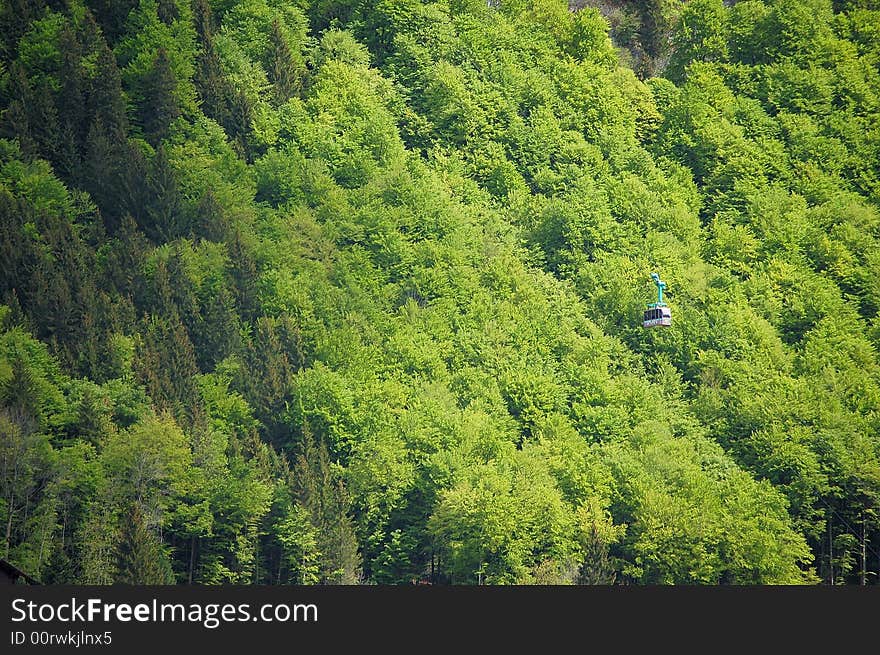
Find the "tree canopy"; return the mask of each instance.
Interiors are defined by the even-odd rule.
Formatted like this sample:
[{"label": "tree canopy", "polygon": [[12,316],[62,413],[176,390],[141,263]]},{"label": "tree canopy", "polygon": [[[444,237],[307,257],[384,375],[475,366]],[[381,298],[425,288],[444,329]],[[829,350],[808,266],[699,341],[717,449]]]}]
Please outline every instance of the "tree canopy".
[{"label": "tree canopy", "polygon": [[[880,13],[873,2],[810,0],[564,2],[560,0],[313,1],[251,0],[24,0],[0,5],[0,512],[2,556],[45,583],[234,584],[749,584],[876,583],[880,548],[880,104]],[[640,322],[657,270],[666,281],[673,326],[646,331]]]}]

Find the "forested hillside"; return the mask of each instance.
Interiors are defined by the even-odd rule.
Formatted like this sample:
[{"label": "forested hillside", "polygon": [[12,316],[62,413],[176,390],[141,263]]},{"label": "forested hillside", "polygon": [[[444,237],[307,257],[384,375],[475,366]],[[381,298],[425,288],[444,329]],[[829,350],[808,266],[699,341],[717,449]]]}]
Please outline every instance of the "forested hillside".
[{"label": "forested hillside", "polygon": [[[561,0],[2,0],[0,35],[0,555],[45,583],[711,584],[877,583],[880,560],[880,6],[870,0],[717,0],[568,3]],[[666,280],[672,327],[641,328],[655,270]]]}]

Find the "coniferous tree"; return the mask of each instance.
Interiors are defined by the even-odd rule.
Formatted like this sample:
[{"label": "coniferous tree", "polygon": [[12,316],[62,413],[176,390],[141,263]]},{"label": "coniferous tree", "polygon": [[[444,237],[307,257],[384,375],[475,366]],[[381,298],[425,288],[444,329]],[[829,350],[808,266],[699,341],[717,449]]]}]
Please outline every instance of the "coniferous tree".
[{"label": "coniferous tree", "polygon": [[232,295],[226,287],[222,286],[216,292],[210,293],[209,297],[203,302],[199,311],[200,319],[198,330],[194,336],[198,366],[200,370],[205,372],[213,370],[217,363],[226,357],[240,350],[241,344],[239,323]]},{"label": "coniferous tree", "polygon": [[343,483],[331,470],[328,450],[323,440],[316,440],[309,427],[305,424],[296,464],[294,469],[299,502],[309,513],[317,535],[320,557],[320,580],[326,584],[356,584],[360,579],[361,561],[354,526],[350,513],[350,501]]},{"label": "coniferous tree", "polygon": [[[47,459],[46,436],[37,432],[37,419],[30,413],[30,408],[39,404],[40,400],[35,390],[30,389],[31,398],[24,399],[25,389],[15,392],[17,398],[11,398],[8,406],[0,407],[0,500],[0,533],[3,539],[0,545],[0,552],[5,559],[19,562],[37,574],[43,559],[32,558],[27,548],[34,525],[32,519],[40,510],[45,509],[44,501],[52,502],[51,497],[46,498],[46,488],[51,479],[51,464]],[[22,369],[18,368],[13,372],[15,381],[30,382],[26,374],[22,375]]]},{"label": "coniferous tree", "polygon": [[180,103],[177,98],[177,88],[178,80],[171,66],[167,51],[163,48],[159,48],[150,71],[145,75],[140,87],[140,100],[137,114],[147,140],[156,147],[165,138],[172,122],[181,115]]},{"label": "coniferous tree", "polygon": [[196,68],[193,81],[201,103],[201,108],[205,115],[213,119],[228,130],[231,123],[231,111],[230,102],[233,96],[233,90],[223,75],[219,57],[214,42],[214,25],[208,0],[195,0],[193,10],[196,31],[199,47],[196,54]]},{"label": "coniferous tree", "polygon": [[176,4],[175,0],[158,0],[157,13],[160,20],[167,25],[170,25],[180,17],[179,10]]},{"label": "coniferous tree", "polygon": [[104,265],[101,272],[106,290],[122,297],[128,297],[132,299],[141,298],[143,294],[141,277],[142,267],[149,245],[148,241],[140,230],[131,214],[125,214],[120,222],[119,228],[112,240],[108,244],[104,259]]},{"label": "coniferous tree", "polygon": [[117,204],[119,187],[118,183],[120,170],[118,133],[110,131],[99,117],[95,117],[90,126],[86,140],[81,169],[79,173],[82,187],[88,191],[102,213],[108,233],[113,233],[119,217],[125,210]]},{"label": "coniferous tree", "polygon": [[57,114],[60,118],[59,135],[59,148],[55,161],[59,176],[73,186],[80,186],[84,145],[90,122],[86,119],[85,102],[81,66],[82,47],[74,30],[68,25],[64,25],[59,36],[59,50],[61,54],[60,76],[61,88],[56,97]]},{"label": "coniferous tree", "polygon": [[110,44],[115,44],[124,33],[126,21],[130,13],[138,4],[138,0],[87,0],[86,4],[97,18],[105,37]]},{"label": "coniferous tree", "polygon": [[147,388],[149,396],[158,408],[167,410],[184,425],[188,425],[199,402],[194,376],[198,374],[193,346],[185,327],[176,311],[168,315],[161,316],[153,315],[145,318],[140,331],[143,335],[143,341],[140,345],[137,365],[140,376]]},{"label": "coniferous tree", "polygon": [[38,17],[45,4],[44,0],[10,0],[0,5],[0,44],[2,48],[3,62],[12,60],[14,51],[21,37],[26,31],[31,21]]},{"label": "coniferous tree", "polygon": [[95,64],[98,73],[91,82],[86,109],[88,115],[101,121],[113,140],[118,143],[124,141],[127,135],[127,120],[120,76],[115,57],[103,38],[99,38],[97,58]]},{"label": "coniferous tree", "polygon": [[257,285],[259,278],[259,273],[256,262],[244,240],[242,234],[239,230],[235,230],[227,244],[229,254],[230,270],[237,307],[244,320],[250,321],[256,319],[257,307]]},{"label": "coniferous tree", "polygon": [[196,236],[213,242],[221,243],[226,241],[229,231],[229,222],[223,206],[219,203],[213,191],[209,188],[203,195],[196,208],[193,231]]},{"label": "coniferous tree", "polygon": [[85,386],[76,409],[76,436],[97,445],[109,430],[109,426],[106,414],[106,406],[102,406],[102,399],[96,392],[93,386]]},{"label": "coniferous tree", "polygon": [[268,68],[270,79],[273,83],[275,99],[278,104],[282,104],[299,92],[301,83],[297,64],[283,35],[277,18],[272,24],[272,30],[270,34],[270,59]]},{"label": "coniferous tree", "polygon": [[241,90],[225,84],[225,94],[228,111],[225,115],[226,121],[223,126],[230,138],[237,153],[246,161],[251,162],[252,154],[249,140],[252,130],[251,126],[253,110],[252,104],[245,93]]},{"label": "coniferous tree", "polygon": [[584,560],[580,567],[577,580],[578,584],[589,585],[609,585],[615,583],[616,569],[611,558],[608,545],[604,539],[597,525],[593,523],[589,528],[584,542]]},{"label": "coniferous tree", "polygon": [[[119,202],[120,172],[124,170],[121,154],[126,142],[128,125],[119,73],[115,59],[92,16],[87,11],[79,36],[67,29],[61,30],[60,46],[70,51],[63,51],[61,67],[64,78],[58,100],[57,113],[63,117],[59,130],[59,152],[55,161],[65,179],[88,190],[99,207],[111,232],[124,211]],[[82,56],[94,57],[95,74],[87,79],[83,74]]]},{"label": "coniferous tree", "polygon": [[5,189],[0,189],[0,265],[5,274],[0,278],[0,288],[6,294],[17,294],[27,287],[30,272],[38,256],[34,249],[31,240],[27,238],[23,226],[26,218],[31,213]]},{"label": "coniferous tree", "polygon": [[[118,152],[119,160],[119,167],[115,197],[119,219],[113,221],[114,227],[119,225],[118,221],[125,215],[131,216],[135,221],[136,226],[145,226],[150,224],[149,210],[154,200],[149,182],[153,169],[144,152],[135,142],[129,141],[122,146]],[[116,231],[107,227],[108,233],[112,235]]]},{"label": "coniferous tree", "polygon": [[211,10],[211,6],[209,0],[192,0],[192,9],[193,19],[197,37],[202,46],[203,46],[212,39],[215,27]]},{"label": "coniferous tree", "polygon": [[257,319],[254,334],[245,354],[247,366],[249,373],[243,378],[243,386],[249,402],[254,409],[255,415],[266,427],[267,436],[270,442],[277,443],[286,431],[283,419],[284,404],[290,399],[290,385],[295,369],[291,360],[289,347],[282,339],[277,320],[271,317],[264,317]]},{"label": "coniferous tree", "polygon": [[189,233],[187,217],[178,185],[176,174],[169,160],[166,149],[160,146],[152,163],[146,183],[149,191],[149,203],[146,209],[146,220],[142,227],[145,233],[157,243],[167,242]]},{"label": "coniferous tree", "polygon": [[139,502],[133,502],[128,511],[123,516],[121,539],[118,548],[117,562],[118,572],[117,582],[122,584],[141,585],[159,585],[173,583],[173,577],[170,565],[160,539],[147,525]]},{"label": "coniferous tree", "polygon": [[32,431],[38,428],[42,412],[39,388],[33,374],[23,357],[20,355],[12,358],[10,375],[8,379],[0,389],[0,400],[3,406],[25,431]]},{"label": "coniferous tree", "polygon": [[9,92],[11,99],[0,123],[0,137],[17,140],[21,154],[28,158],[36,156],[38,150],[38,146],[32,134],[30,122],[31,109],[33,102],[33,93],[27,76],[23,68],[16,62],[12,66],[9,72]]},{"label": "coniferous tree", "polygon": [[58,155],[61,144],[61,133],[53,93],[47,78],[42,78],[34,92],[30,112],[29,124],[36,148],[42,158],[49,160],[55,167],[60,163]]}]

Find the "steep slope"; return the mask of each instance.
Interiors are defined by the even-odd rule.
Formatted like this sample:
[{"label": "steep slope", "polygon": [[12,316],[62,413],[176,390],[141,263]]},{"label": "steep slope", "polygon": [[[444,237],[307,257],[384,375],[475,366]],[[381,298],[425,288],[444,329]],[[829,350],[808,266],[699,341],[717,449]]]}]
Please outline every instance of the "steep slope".
[{"label": "steep slope", "polygon": [[[858,580],[862,534],[869,554],[879,550],[876,330],[878,90],[872,10],[792,2],[690,2],[682,11],[665,77],[642,80],[621,62],[597,10],[570,11],[564,2],[309,2],[30,1],[5,6],[0,24],[4,55],[0,209],[3,335],[0,344],[0,484],[5,556],[47,582],[406,583],[421,577],[450,583],[785,583]],[[675,321],[669,330],[643,330],[639,321],[656,269],[666,278]]]}]

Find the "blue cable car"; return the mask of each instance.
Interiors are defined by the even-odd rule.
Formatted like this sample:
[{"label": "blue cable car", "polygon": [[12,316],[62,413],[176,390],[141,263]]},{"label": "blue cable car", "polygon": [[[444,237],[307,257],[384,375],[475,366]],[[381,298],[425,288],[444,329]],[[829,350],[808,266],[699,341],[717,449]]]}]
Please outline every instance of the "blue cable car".
[{"label": "blue cable car", "polygon": [[658,273],[652,273],[651,277],[657,288],[658,295],[656,302],[648,304],[643,316],[643,328],[650,328],[664,326],[671,326],[671,310],[667,304],[663,301],[663,291],[666,287],[666,283],[661,281]]}]

